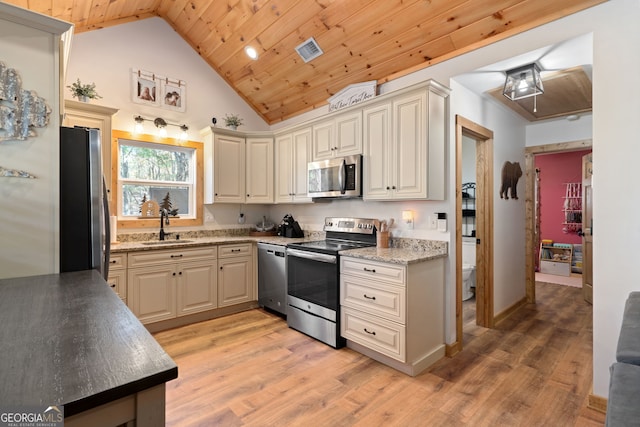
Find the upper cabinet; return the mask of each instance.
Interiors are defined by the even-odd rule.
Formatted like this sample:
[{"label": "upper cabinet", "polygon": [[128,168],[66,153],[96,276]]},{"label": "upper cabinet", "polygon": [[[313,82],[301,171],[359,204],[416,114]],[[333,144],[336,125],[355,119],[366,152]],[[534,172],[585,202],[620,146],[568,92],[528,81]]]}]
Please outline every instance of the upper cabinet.
[{"label": "upper cabinet", "polygon": [[363,199],[368,200],[443,200],[445,196],[445,156],[448,89],[432,81],[430,81],[399,94],[363,108],[363,137],[365,144]]},{"label": "upper cabinet", "polygon": [[247,134],[224,129],[208,127],[200,131],[205,143],[205,156],[204,203],[273,203],[274,185],[274,144],[272,135]]},{"label": "upper cabinet", "polygon": [[273,137],[246,137],[246,203],[274,203],[274,142]]},{"label": "upper cabinet", "polygon": [[362,110],[358,110],[338,115],[330,119],[318,122],[312,126],[313,138],[313,161],[358,154],[362,154]]},{"label": "upper cabinet", "polygon": [[112,199],[111,187],[111,144],[112,116],[119,111],[113,108],[82,102],[65,99],[64,104],[64,112],[62,124],[69,127],[79,126],[99,129],[101,134],[101,149],[103,174],[110,200]]},{"label": "upper cabinet", "polygon": [[307,195],[307,166],[310,161],[311,145],[311,138],[312,132],[310,127],[308,127],[276,136],[275,149],[276,156],[275,165],[276,174],[275,193],[275,203],[310,203],[311,199]]}]

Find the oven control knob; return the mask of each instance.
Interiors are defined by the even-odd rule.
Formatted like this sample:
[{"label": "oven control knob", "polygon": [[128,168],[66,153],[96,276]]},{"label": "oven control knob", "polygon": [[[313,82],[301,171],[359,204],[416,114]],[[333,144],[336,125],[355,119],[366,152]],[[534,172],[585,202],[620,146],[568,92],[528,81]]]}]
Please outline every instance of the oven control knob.
[{"label": "oven control knob", "polygon": [[359,229],[361,229],[363,225],[364,224],[359,223],[358,226]]}]

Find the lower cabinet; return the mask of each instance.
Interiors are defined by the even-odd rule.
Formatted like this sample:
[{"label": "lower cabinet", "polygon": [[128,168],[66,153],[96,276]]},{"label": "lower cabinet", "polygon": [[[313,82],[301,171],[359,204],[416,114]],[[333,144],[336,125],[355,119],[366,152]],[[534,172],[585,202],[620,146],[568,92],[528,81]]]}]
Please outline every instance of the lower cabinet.
[{"label": "lower cabinet", "polygon": [[127,253],[119,253],[117,254],[111,254],[109,264],[109,272],[107,280],[108,285],[110,286],[123,301],[126,305],[127,299]]},{"label": "lower cabinet", "polygon": [[373,261],[343,256],[341,260],[341,334],[347,341],[348,346],[409,375],[417,375],[444,355],[444,263],[442,258],[405,265]]},{"label": "lower cabinet", "polygon": [[201,248],[132,252],[128,254],[127,301],[129,307],[142,323],[150,323],[217,308],[217,271],[216,246]]},{"label": "lower cabinet", "polygon": [[218,248],[218,307],[224,307],[250,301],[257,299],[255,295],[253,275],[253,269],[252,244],[249,243],[245,244],[236,244],[220,245]]}]

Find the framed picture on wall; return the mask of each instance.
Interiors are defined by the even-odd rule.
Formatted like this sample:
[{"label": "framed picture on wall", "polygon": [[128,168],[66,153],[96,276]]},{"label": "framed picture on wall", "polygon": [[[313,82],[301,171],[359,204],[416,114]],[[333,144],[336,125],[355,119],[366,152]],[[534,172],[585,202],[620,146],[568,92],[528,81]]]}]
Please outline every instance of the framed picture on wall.
[{"label": "framed picture on wall", "polygon": [[151,72],[137,69],[132,70],[132,101],[136,103],[155,106],[159,106],[160,83],[161,81],[160,77]]},{"label": "framed picture on wall", "polygon": [[161,106],[168,109],[183,112],[186,110],[186,82],[181,80],[165,77],[161,79],[161,96],[159,101]]}]

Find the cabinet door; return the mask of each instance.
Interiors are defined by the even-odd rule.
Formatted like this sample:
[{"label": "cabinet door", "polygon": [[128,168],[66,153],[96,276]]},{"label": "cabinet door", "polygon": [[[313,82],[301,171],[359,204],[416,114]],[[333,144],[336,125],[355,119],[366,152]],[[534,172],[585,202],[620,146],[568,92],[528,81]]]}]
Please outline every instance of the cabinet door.
[{"label": "cabinet door", "polygon": [[395,178],[391,186],[395,186],[394,199],[423,199],[427,197],[426,190],[427,148],[426,122],[427,118],[425,113],[426,97],[426,92],[419,93],[406,96],[393,101],[393,116],[392,121],[395,158],[392,165],[391,176]]},{"label": "cabinet door", "polygon": [[311,146],[311,128],[292,133],[293,135],[293,201],[301,203],[307,202],[311,202],[311,198],[307,197],[308,191],[308,164],[310,160]]},{"label": "cabinet door", "polygon": [[109,271],[109,275],[107,281],[108,284],[121,299],[126,303],[127,295],[127,273],[126,269],[122,269],[114,270],[113,269]]},{"label": "cabinet door", "polygon": [[313,135],[313,140],[312,144],[313,148],[313,159],[314,161],[332,158],[334,156],[334,152],[337,148],[337,144],[335,138],[335,124],[333,119],[313,125],[312,129]]},{"label": "cabinet door", "polygon": [[196,262],[180,263],[177,269],[177,315],[180,316],[195,313],[212,309],[217,307],[217,260],[209,260]]},{"label": "cabinet door", "polygon": [[252,257],[239,257],[237,258],[218,259],[219,270],[218,268],[218,306],[223,307],[253,300],[252,285]]},{"label": "cabinet door", "polygon": [[363,138],[365,142],[364,167],[364,177],[363,200],[381,200],[390,199],[392,194],[391,184],[390,169],[391,159],[393,154],[391,150],[392,137],[391,130],[391,103],[385,103],[363,110]]},{"label": "cabinet door", "polygon": [[70,100],[65,100],[64,104],[65,108],[64,117],[62,125],[68,127],[79,126],[99,129],[101,137],[101,148],[102,170],[105,180],[110,201],[112,200],[111,195],[111,144],[112,116],[119,111],[117,109]]},{"label": "cabinet door", "polygon": [[172,263],[164,266],[157,266],[129,269],[128,276],[128,288],[127,301],[129,307],[142,323],[150,323],[162,320],[172,319],[176,317],[176,294],[175,287],[176,265]]},{"label": "cabinet door", "polygon": [[362,114],[360,110],[356,112],[344,114],[336,117],[335,122],[335,147],[334,154],[340,156],[356,155],[362,153]]},{"label": "cabinet door", "polygon": [[290,133],[276,137],[275,146],[275,203],[291,203],[293,196],[293,145],[293,137]]},{"label": "cabinet door", "polygon": [[274,189],[273,182],[274,177],[273,172],[273,151],[274,147],[273,138],[247,138],[246,163],[246,203],[273,203],[274,199],[273,194]]},{"label": "cabinet door", "polygon": [[245,142],[244,138],[224,135],[215,135],[214,142],[214,202],[231,203],[245,203]]}]

